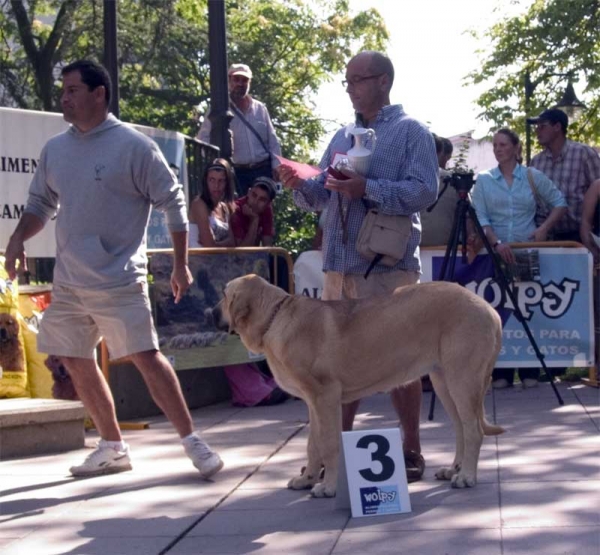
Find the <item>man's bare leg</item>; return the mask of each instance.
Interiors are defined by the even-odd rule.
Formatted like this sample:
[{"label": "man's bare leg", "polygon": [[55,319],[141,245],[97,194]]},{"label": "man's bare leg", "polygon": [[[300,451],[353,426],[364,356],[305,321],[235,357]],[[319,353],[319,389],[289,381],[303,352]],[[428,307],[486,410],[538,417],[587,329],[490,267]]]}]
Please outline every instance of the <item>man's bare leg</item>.
[{"label": "man's bare leg", "polygon": [[403,446],[404,450],[413,451],[417,453],[421,453],[420,435],[419,431],[420,425],[420,416],[422,396],[422,388],[420,379],[394,389],[390,393],[392,403],[399,418],[400,425],[403,433]]},{"label": "man's bare leg", "polygon": [[342,431],[352,431],[353,427],[353,423],[361,400],[357,400],[352,402],[342,405]]},{"label": "man's bare leg", "polygon": [[160,351],[150,350],[130,355],[130,358],[142,375],[153,399],[175,428],[182,439],[192,433],[193,429],[192,419],[184,399],[180,385],[174,370],[166,358]]},{"label": "man's bare leg", "polygon": [[79,398],[83,403],[102,439],[109,441],[121,441],[122,438],[117,420],[114,402],[110,389],[96,362],[91,359],[68,357],[60,357],[72,380]]}]

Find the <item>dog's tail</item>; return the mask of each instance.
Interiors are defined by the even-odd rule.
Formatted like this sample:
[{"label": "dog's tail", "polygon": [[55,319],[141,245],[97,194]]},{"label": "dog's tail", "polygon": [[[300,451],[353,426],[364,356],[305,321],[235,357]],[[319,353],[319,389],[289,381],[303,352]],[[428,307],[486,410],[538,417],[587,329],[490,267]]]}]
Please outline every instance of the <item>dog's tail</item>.
[{"label": "dog's tail", "polygon": [[495,435],[499,435],[505,432],[505,429],[500,426],[494,425],[489,423],[485,418],[485,416],[482,417],[481,423],[484,435],[487,436]]},{"label": "dog's tail", "polygon": [[488,436],[499,435],[505,432],[505,429],[500,426],[489,423],[486,418],[485,413],[485,409],[483,401],[481,407],[481,411],[479,417],[480,425],[483,432],[484,436]]}]

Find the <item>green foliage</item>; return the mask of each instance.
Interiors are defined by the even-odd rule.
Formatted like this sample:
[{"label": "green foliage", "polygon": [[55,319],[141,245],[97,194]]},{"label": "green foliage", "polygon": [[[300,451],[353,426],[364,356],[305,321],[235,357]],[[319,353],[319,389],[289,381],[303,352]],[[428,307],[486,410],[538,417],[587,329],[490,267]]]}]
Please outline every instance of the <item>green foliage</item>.
[{"label": "green foliage", "polygon": [[[481,52],[483,59],[481,67],[470,74],[466,79],[469,84],[489,83],[491,87],[478,98],[477,103],[483,110],[481,117],[496,128],[506,125],[522,132],[525,126],[525,118],[538,114],[541,110],[554,105],[561,99],[569,76],[585,84],[581,100],[586,104],[587,108],[581,118],[569,127],[569,137],[592,144],[600,143],[600,38],[600,0],[534,0],[523,14],[500,21],[479,35],[474,34],[491,45],[487,50]],[[528,107],[525,104],[525,83],[528,76],[532,85],[533,91]]]},{"label": "green foliage", "polygon": [[314,213],[307,213],[302,211],[296,207],[293,200],[292,194],[289,190],[285,190],[277,196],[273,204],[273,209],[276,216],[275,245],[284,248],[290,253],[294,261],[301,252],[311,249],[312,240],[317,230],[318,216]]},{"label": "green foliage", "polygon": [[[324,132],[323,124],[314,113],[314,97],[320,86],[342,70],[351,55],[365,48],[384,50],[388,35],[381,16],[373,9],[351,15],[347,0],[227,0],[228,62],[246,62],[253,70],[252,94],[267,104],[281,142],[284,156],[306,161]],[[206,110],[209,98],[208,29],[207,0],[118,0],[118,58],[120,77],[120,110],[122,120],[178,131],[194,136],[198,127],[196,106],[202,115]],[[59,111],[60,84],[57,79],[61,65],[80,58],[103,59],[103,0],[30,0],[25,3],[18,0],[0,0],[0,103],[5,106]],[[288,195],[279,195],[277,211],[279,243],[297,253],[314,233],[313,217],[295,209]],[[340,87],[340,100],[345,92]]]}]

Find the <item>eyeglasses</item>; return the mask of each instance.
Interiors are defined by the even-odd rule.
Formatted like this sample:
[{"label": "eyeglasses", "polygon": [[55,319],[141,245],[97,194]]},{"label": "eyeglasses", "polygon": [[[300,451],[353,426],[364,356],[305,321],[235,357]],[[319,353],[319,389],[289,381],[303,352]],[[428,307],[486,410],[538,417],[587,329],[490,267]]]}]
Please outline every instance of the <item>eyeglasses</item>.
[{"label": "eyeglasses", "polygon": [[384,75],[384,73],[380,73],[380,74],[373,75],[361,77],[362,76],[355,76],[352,78],[348,80],[343,80],[342,82],[343,87],[354,86],[358,84],[367,80],[374,79]]}]

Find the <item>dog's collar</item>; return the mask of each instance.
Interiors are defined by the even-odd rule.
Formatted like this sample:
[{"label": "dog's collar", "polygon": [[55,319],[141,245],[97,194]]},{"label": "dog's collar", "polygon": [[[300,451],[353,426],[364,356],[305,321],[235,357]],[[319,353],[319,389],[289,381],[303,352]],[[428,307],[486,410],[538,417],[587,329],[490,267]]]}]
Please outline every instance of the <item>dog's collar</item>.
[{"label": "dog's collar", "polygon": [[277,304],[274,308],[265,330],[264,333],[265,335],[269,330],[274,320],[283,304],[287,299],[288,298],[287,296],[283,298]]}]

